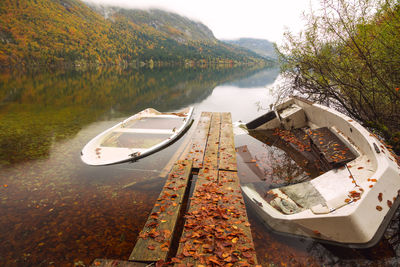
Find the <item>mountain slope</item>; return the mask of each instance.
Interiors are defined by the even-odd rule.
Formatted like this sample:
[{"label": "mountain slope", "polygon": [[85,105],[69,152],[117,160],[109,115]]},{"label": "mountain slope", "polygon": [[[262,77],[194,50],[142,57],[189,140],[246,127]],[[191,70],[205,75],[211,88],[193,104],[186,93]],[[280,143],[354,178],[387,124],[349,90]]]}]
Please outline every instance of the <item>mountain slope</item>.
[{"label": "mountain slope", "polygon": [[95,10],[106,18],[114,17],[117,14],[125,17],[132,22],[138,25],[142,25],[144,27],[150,27],[167,35],[167,36],[180,42],[193,41],[217,41],[210,29],[200,22],[196,22],[187,18],[174,13],[167,12],[157,9],[144,10],[136,9],[126,9],[115,7],[88,4],[90,7]]},{"label": "mountain slope", "polygon": [[274,45],[270,41],[262,39],[250,38],[239,38],[241,39],[233,40],[224,40],[224,42],[230,44],[235,45],[246,48],[264,57],[273,59],[277,59],[277,55],[275,51]]},{"label": "mountain slope", "polygon": [[158,10],[146,11],[111,8],[90,7],[78,0],[1,0],[0,5],[0,66],[27,65],[60,64],[70,63],[77,64],[84,64],[88,62],[100,64],[123,64],[135,62],[148,62],[152,60],[164,62],[184,62],[188,60],[197,61],[233,63],[239,62],[254,63],[262,60],[258,55],[218,41],[209,29],[200,23],[194,22],[178,15]]}]

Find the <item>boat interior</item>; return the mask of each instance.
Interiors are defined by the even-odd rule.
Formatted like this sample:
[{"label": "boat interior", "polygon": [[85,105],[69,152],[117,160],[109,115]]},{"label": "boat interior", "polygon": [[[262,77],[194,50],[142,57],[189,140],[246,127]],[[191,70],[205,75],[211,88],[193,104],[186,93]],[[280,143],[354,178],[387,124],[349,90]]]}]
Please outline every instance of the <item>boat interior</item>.
[{"label": "boat interior", "polygon": [[[277,107],[276,111],[272,111],[247,124],[249,135],[265,144],[283,151],[289,159],[285,160],[284,167],[289,169],[293,162],[298,166],[297,172],[286,173],[287,177],[282,177],[281,182],[277,183],[271,174],[262,169],[257,172],[262,174],[259,182],[254,182],[246,186],[254,189],[264,200],[281,213],[286,215],[295,214],[310,208],[314,214],[326,214],[347,204],[359,200],[364,190],[361,186],[362,182],[358,177],[370,177],[375,169],[368,155],[362,149],[365,145],[356,142],[343,132],[355,133],[356,131],[349,123],[341,118],[333,117],[327,112],[316,112],[308,102],[292,100]],[[243,160],[244,155],[243,148],[239,148],[238,152]],[[351,170],[350,162],[358,168]],[[367,172],[367,176],[363,174]]]}]

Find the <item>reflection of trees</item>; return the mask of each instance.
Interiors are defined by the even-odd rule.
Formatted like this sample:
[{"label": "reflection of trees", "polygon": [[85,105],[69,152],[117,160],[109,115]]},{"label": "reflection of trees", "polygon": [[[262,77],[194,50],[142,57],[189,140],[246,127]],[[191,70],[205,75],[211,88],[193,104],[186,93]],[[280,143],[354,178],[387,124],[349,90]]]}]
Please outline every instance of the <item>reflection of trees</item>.
[{"label": "reflection of trees", "polygon": [[96,69],[81,71],[75,70],[39,73],[31,73],[22,75],[16,74],[1,74],[0,79],[0,102],[15,102],[27,104],[35,104],[59,106],[83,105],[98,108],[112,109],[129,114],[143,107],[151,106],[161,109],[171,109],[178,108],[195,103],[209,95],[214,87],[231,80],[243,78],[254,71],[256,67],[249,68],[217,69],[208,68],[204,69],[186,69],[164,68],[151,70],[145,69],[126,69],[118,68]]},{"label": "reflection of trees", "polygon": [[306,181],[319,175],[320,171],[315,164],[308,159],[305,154],[303,154],[288,143],[284,141],[279,137],[273,134],[274,130],[259,130],[248,132],[251,136],[265,144],[266,149],[260,150],[256,156],[260,166],[264,171],[267,182],[274,186],[281,186],[293,184]]},{"label": "reflection of trees", "polygon": [[61,70],[53,72],[11,73],[0,73],[0,164],[17,162],[25,160],[39,158],[47,156],[51,145],[54,140],[58,140],[75,135],[83,126],[95,121],[104,116],[111,117],[127,116],[148,107],[153,107],[161,111],[174,110],[190,105],[207,97],[216,86],[227,81],[245,76],[255,68],[213,69],[180,69],[166,68],[150,70],[142,69],[124,69],[120,68],[94,69],[81,71],[75,70]]},{"label": "reflection of trees", "polygon": [[241,88],[256,88],[265,87],[265,86],[273,83],[276,79],[279,74],[280,71],[278,67],[270,67],[260,70],[254,70],[251,75],[228,83],[230,85],[232,85]]}]

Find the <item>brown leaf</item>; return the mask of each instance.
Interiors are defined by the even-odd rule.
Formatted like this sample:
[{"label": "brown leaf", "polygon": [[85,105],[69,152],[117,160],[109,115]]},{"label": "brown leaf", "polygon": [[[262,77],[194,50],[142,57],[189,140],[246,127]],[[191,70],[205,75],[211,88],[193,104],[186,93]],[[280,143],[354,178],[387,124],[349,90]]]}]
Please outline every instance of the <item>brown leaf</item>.
[{"label": "brown leaf", "polygon": [[147,227],[151,228],[155,228],[156,227],[159,225],[157,222],[152,222],[148,224]]},{"label": "brown leaf", "polygon": [[174,257],[170,260],[174,263],[181,263],[182,262],[181,259]]}]

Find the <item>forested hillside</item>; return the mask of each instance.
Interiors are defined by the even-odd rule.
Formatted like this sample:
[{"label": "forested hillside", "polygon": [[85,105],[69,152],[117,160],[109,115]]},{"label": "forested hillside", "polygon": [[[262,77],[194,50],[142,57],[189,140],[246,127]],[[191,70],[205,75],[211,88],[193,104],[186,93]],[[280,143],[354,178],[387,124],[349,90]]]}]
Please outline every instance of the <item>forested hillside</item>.
[{"label": "forested hillside", "polygon": [[179,64],[189,63],[216,64],[253,63],[263,61],[256,55],[220,42],[214,38],[210,30],[200,23],[192,22],[188,19],[175,14],[159,11],[149,11],[127,10],[116,8],[107,9],[90,7],[78,0],[1,0],[0,5],[0,66],[66,64],[84,64],[88,63],[105,64],[146,64],[150,65],[170,63]]}]

